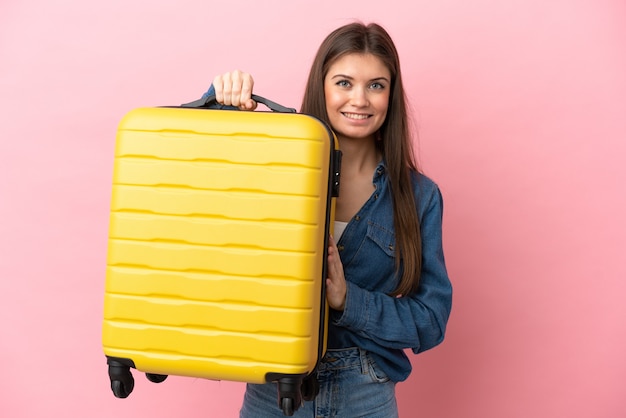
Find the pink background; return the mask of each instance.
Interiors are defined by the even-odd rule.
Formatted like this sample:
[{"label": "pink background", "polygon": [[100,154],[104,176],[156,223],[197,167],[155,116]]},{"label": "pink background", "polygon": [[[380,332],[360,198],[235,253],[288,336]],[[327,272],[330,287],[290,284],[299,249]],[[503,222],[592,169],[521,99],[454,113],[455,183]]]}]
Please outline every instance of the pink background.
[{"label": "pink background", "polygon": [[136,373],[136,389],[126,401],[112,397],[100,337],[113,145],[117,122],[134,107],[180,104],[199,97],[216,73],[240,67],[255,73],[258,93],[297,108],[314,51],[328,31],[355,18],[378,21],[389,29],[401,53],[404,75],[420,133],[419,152],[423,169],[440,184],[445,198],[445,250],[455,289],[454,307],[445,344],[413,359],[414,373],[397,389],[402,416],[456,418],[577,417],[614,418],[626,416],[626,269],[624,261],[626,221],[626,1],[582,0],[297,1],[113,0],[103,2],[24,0],[3,0],[0,4],[0,274],[0,365],[0,417],[237,417],[243,385],[175,377],[157,386]]}]

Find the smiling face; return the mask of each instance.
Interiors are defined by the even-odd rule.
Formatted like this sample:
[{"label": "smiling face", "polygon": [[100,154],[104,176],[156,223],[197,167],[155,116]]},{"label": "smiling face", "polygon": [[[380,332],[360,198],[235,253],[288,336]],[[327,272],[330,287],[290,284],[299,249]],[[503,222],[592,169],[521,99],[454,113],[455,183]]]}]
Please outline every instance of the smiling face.
[{"label": "smiling face", "polygon": [[371,54],[350,53],[338,59],[330,67],[324,81],[324,88],[327,112],[331,126],[339,137],[355,139],[374,139],[375,134],[385,121],[389,104],[391,81],[390,71],[379,58]]}]

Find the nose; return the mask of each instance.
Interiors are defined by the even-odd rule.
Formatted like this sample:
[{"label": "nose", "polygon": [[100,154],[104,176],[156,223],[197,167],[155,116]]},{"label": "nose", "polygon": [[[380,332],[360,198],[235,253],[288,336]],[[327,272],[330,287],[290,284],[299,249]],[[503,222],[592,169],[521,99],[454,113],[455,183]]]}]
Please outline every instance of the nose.
[{"label": "nose", "polygon": [[361,107],[368,106],[369,102],[366,89],[362,87],[357,87],[352,90],[351,101],[351,102],[354,106]]}]

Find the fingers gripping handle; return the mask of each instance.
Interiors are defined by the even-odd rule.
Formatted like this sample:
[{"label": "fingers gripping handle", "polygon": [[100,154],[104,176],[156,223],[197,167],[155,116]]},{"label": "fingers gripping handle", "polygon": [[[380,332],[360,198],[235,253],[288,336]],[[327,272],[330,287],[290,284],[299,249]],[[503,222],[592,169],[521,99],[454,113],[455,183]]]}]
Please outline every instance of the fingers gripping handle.
[{"label": "fingers gripping handle", "polygon": [[[283,106],[261,96],[255,95],[254,94],[250,97],[255,101],[264,105],[274,112],[289,113],[295,113],[296,109]],[[217,106],[221,106],[216,101],[215,95],[210,95],[195,101],[181,105],[181,107],[200,108],[209,108]]]}]

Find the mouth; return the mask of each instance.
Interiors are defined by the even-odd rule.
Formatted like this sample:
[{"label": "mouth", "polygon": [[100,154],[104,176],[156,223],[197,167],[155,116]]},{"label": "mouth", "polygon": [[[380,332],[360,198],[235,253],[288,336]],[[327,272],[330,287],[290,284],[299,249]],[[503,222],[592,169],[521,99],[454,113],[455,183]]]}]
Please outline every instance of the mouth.
[{"label": "mouth", "polygon": [[372,116],[367,114],[356,113],[342,112],[343,116],[347,117],[348,119],[359,120],[363,120],[368,118]]}]

